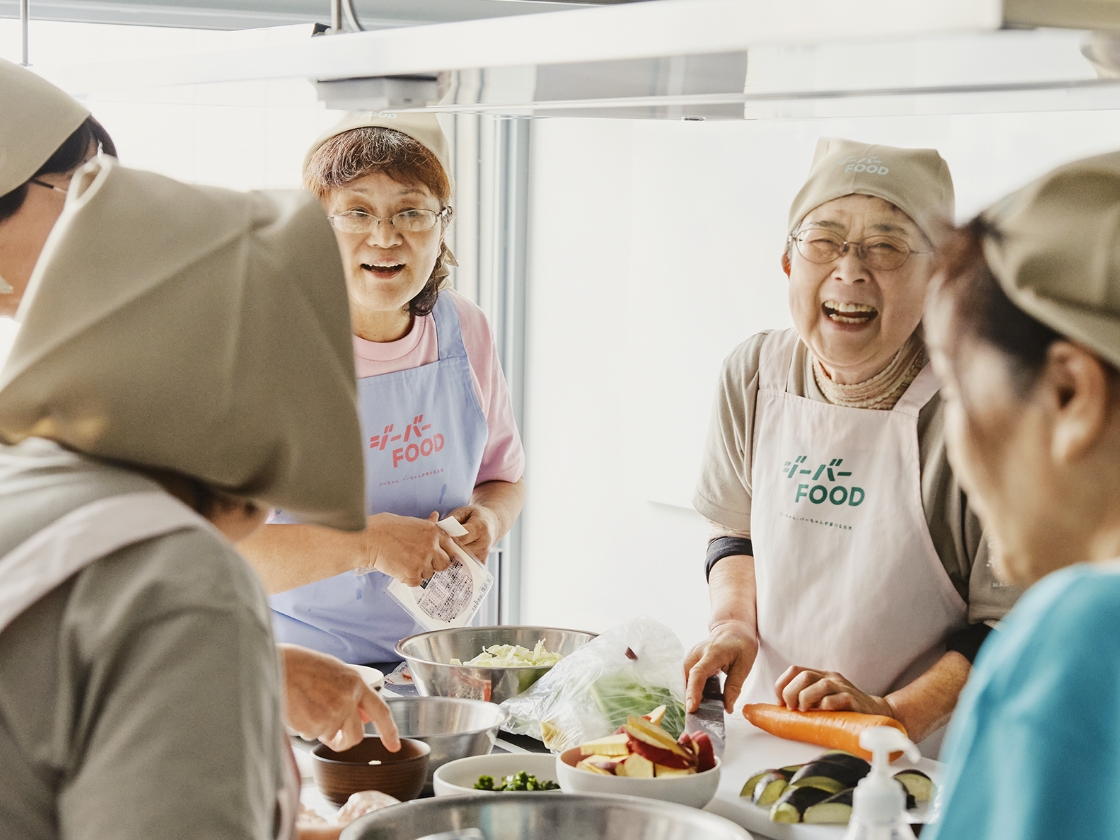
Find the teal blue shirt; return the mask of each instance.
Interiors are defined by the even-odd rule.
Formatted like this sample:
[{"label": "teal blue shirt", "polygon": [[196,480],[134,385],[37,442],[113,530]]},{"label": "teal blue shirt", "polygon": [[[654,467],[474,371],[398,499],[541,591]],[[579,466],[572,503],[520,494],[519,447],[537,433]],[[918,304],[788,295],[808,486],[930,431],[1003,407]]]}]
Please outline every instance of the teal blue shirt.
[{"label": "teal blue shirt", "polygon": [[949,730],[945,754],[948,764],[942,785],[942,818],[923,835],[923,840],[1093,840],[1120,838],[1120,563],[1101,566],[1081,564],[1051,574],[1030,588],[981,650]]}]

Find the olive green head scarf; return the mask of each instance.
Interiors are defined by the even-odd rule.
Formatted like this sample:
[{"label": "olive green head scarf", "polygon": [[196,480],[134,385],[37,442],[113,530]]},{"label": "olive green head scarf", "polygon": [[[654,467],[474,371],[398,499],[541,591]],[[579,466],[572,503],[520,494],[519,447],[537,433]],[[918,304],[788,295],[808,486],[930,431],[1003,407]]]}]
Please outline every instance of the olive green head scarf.
[{"label": "olive green head scarf", "polygon": [[102,155],[75,174],[65,209],[38,262],[20,311],[23,325],[0,377],[0,439],[13,443],[31,436],[48,438],[90,455],[192,476],[222,492],[297,512],[303,521],[356,530],[364,526],[364,472],[346,291],[337,245],[317,199],[305,192],[246,193],[186,185],[155,174],[124,168]]},{"label": "olive green head scarf", "polygon": [[1120,152],[1080,160],[1058,168],[995,204],[982,214],[993,230],[982,242],[985,259],[1004,292],[1021,309],[1062,334],[1086,346],[1120,368]]}]

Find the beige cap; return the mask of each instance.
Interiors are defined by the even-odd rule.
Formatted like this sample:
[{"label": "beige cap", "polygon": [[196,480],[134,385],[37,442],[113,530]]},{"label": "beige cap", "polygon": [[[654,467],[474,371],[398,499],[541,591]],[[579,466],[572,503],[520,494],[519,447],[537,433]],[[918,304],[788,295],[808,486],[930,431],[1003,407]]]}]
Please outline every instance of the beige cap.
[{"label": "beige cap", "polygon": [[24,67],[0,59],[0,131],[0,195],[5,195],[28,181],[86,119],[90,113],[69,95]]},{"label": "beige cap", "polygon": [[996,229],[997,235],[984,238],[983,254],[992,272],[1009,298],[1020,308],[1058,332],[1086,346],[1120,368],[1120,153],[1109,153],[1063,166],[1002,200],[981,215]]},{"label": "beige cap", "polygon": [[369,127],[379,127],[393,129],[409,136],[424,146],[436,156],[443,168],[451,184],[450,150],[447,138],[441,127],[435,114],[426,112],[406,112],[402,113],[363,111],[357,111],[349,113],[338,123],[318,138],[309,149],[304,160],[305,169],[311,157],[325,142],[333,137],[351,130]]},{"label": "beige cap", "polygon": [[225,492],[299,513],[304,521],[354,530],[364,527],[364,470],[347,296],[338,246],[317,199],[302,191],[244,193],[186,185],[155,174],[122,167],[101,155],[75,174],[64,211],[39,259],[20,310],[23,325],[0,376],[0,438],[12,443],[35,435],[95,456],[183,473]]},{"label": "beige cap", "polygon": [[838,138],[819,138],[807,181],[794,199],[789,216],[789,234],[795,232],[807,214],[825,202],[848,195],[857,194],[876,196],[890,202],[907,214],[931,241],[938,242],[946,225],[952,224],[954,216],[954,189],[948,166],[935,149],[912,149],[866,144]]}]

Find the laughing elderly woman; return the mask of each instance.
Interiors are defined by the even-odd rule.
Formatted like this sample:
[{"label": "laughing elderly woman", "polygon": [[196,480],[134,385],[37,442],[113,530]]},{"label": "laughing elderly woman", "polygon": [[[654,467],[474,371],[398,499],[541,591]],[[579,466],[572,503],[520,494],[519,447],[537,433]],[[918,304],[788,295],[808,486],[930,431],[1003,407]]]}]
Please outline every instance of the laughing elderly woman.
[{"label": "laughing elderly woman", "polygon": [[689,653],[689,707],[696,707],[706,677],[726,671],[725,703],[729,712],[741,691],[747,702],[780,702],[793,709],[844,709],[889,715],[901,721],[916,742],[939,730],[953,709],[989,621],[1001,618],[1016,594],[991,580],[979,527],[945,459],[938,385],[926,358],[920,326],[937,234],[953,213],[953,187],[947,166],[936,151],[867,145],[845,140],[821,139],[807,181],[790,208],[788,248],[782,257],[795,329],[764,333],[745,342],[726,359],[694,505],[714,528],[707,557],[711,606],[710,636]]},{"label": "laughing elderly woman", "polygon": [[1030,588],[981,653],[950,728],[940,818],[931,836],[943,840],[1091,840],[1120,837],[1120,529],[1120,176],[1120,153],[1065,165],[998,204],[955,235],[936,279],[927,319],[934,363],[944,383],[946,441],[952,462],[993,539],[992,566],[1001,579]]},{"label": "laughing elderly woman", "polygon": [[524,499],[524,455],[505,379],[486,317],[478,307],[446,285],[453,259],[444,238],[453,212],[448,142],[434,115],[355,112],[314,143],[305,163],[305,184],[319,196],[335,229],[349,289],[366,469],[367,529],[359,534],[339,534],[282,514],[242,547],[269,589],[277,636],[360,665],[400,659],[394,647],[403,638],[425,629],[387,593],[393,578],[412,586],[448,567],[447,538],[433,520],[453,516],[466,531],[461,544],[483,562],[520,513]]}]

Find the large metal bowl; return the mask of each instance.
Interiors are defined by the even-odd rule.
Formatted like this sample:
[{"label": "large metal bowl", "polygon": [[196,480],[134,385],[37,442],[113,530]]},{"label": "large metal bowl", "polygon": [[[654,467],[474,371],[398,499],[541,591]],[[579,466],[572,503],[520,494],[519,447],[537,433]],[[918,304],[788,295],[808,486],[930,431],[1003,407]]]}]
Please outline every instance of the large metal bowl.
[{"label": "large metal bowl", "polygon": [[[426,742],[431,750],[424,792],[432,792],[434,770],[453,760],[490,753],[500,728],[508,720],[509,713],[503,708],[478,700],[438,697],[387,697],[383,698],[391,711],[401,737]],[[377,733],[372,724],[367,724],[366,733]]]},{"label": "large metal bowl", "polygon": [[560,840],[743,840],[752,840],[748,832],[724,818],[681,805],[634,797],[587,794],[542,795],[538,793],[501,793],[416,800],[389,807],[356,820],[343,830],[340,840],[418,840],[438,835],[442,840],[456,838],[479,840],[540,840],[545,837]]},{"label": "large metal bowl", "polygon": [[448,663],[454,658],[464,662],[476,657],[486,647],[505,644],[518,645],[531,649],[543,638],[547,651],[564,655],[572,653],[596,635],[588,632],[540,626],[512,625],[488,627],[467,627],[433,631],[412,636],[400,641],[396,648],[398,654],[407,661],[412,678],[420,694],[426,696],[460,697],[499,703],[524,691],[544,675],[550,667],[519,667],[497,668],[481,666],[455,666]]}]

